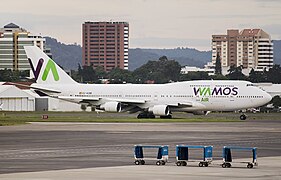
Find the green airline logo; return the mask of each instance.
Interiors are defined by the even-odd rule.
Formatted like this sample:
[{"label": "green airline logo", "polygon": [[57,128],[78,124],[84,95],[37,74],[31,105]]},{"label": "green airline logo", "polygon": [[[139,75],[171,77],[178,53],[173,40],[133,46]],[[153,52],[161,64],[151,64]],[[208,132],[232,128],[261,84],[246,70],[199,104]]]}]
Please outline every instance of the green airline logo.
[{"label": "green airline logo", "polygon": [[205,87],[203,88],[199,88],[199,92],[200,96],[204,96],[209,95],[210,97],[211,93],[211,89],[209,87]]},{"label": "green airline logo", "polygon": [[56,81],[60,80],[59,79],[59,76],[57,71],[55,63],[50,59],[49,60],[44,71],[42,78],[43,81],[46,81],[48,75],[51,69],[55,82]]}]

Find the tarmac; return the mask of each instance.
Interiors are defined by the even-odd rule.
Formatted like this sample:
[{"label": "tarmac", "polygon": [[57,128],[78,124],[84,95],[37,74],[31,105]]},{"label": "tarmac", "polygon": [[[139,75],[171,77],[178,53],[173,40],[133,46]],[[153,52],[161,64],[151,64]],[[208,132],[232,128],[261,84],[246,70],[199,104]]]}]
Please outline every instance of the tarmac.
[{"label": "tarmac", "polygon": [[163,166],[147,165],[131,166],[103,167],[65,170],[49,171],[34,172],[22,173],[4,174],[0,175],[1,180],[50,180],[48,179],[57,180],[97,179],[111,180],[114,179],[130,180],[133,179],[139,180],[137,179],[155,179],[168,180],[173,179],[177,180],[184,179],[193,179],[197,180],[210,179],[245,179],[272,180],[276,179],[277,180],[281,179],[281,173],[280,171],[281,167],[280,163],[281,157],[266,157],[259,159],[259,166],[252,169],[249,169],[240,165],[233,166],[232,168],[222,168],[215,164],[208,167],[198,167],[192,166],[182,167],[178,167],[172,164],[170,164]]},{"label": "tarmac", "polygon": [[[234,122],[215,122],[193,123],[52,123],[48,122],[6,127],[0,127],[0,179],[83,179],[183,179],[187,178],[196,179],[246,179],[250,178],[259,179],[281,179],[281,175],[280,171],[281,167],[281,120],[257,119],[248,121]],[[214,145],[213,155],[214,161],[209,167],[200,167],[195,163],[188,163],[188,167],[179,167],[175,166],[175,146],[178,144],[201,145]],[[234,163],[232,168],[222,168],[222,147],[227,145],[258,148],[258,165],[251,169],[246,168],[246,164]],[[164,166],[156,166],[154,161],[149,161],[144,165],[134,166],[133,148],[135,144],[158,145],[169,145],[169,162]],[[251,161],[249,153],[238,153],[234,155],[234,162],[247,161]]]}]

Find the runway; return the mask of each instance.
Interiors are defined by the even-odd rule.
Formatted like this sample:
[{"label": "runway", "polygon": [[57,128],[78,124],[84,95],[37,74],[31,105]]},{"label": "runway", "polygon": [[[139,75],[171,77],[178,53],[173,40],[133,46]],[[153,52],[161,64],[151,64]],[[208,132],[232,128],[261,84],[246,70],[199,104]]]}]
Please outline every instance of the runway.
[{"label": "runway", "polygon": [[[154,162],[147,162],[149,164],[141,167],[133,165],[133,148],[135,144],[165,145],[169,145],[169,162],[166,167],[160,167],[172,169],[181,167],[174,167],[175,157],[175,145],[179,144],[202,145],[214,145],[214,150],[213,154],[215,162],[221,163],[222,147],[226,145],[251,147],[254,146],[258,148],[258,160],[266,157],[263,161],[270,164],[270,157],[277,157],[272,159],[280,159],[281,153],[281,120],[272,120],[252,120],[243,122],[205,123],[47,123],[33,123],[26,125],[4,127],[0,127],[0,178],[15,177],[15,173],[24,172],[30,173],[51,172],[62,172],[55,170],[69,171],[73,170],[81,172],[91,169],[95,172],[104,168],[108,170],[109,168],[118,169],[124,171],[123,167],[142,171],[145,167],[154,168],[161,168],[154,166]],[[241,158],[246,158],[246,155],[241,154]],[[259,169],[264,166],[259,163]],[[216,168],[221,169],[218,165]],[[197,167],[188,167],[191,168],[199,168]],[[151,174],[153,178],[153,170]]]}]

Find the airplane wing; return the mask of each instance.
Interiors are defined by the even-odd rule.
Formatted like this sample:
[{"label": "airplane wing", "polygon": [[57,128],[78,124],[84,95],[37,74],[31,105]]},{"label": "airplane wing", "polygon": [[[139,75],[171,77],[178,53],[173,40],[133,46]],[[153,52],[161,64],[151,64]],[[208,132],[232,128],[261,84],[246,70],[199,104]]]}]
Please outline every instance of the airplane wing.
[{"label": "airplane wing", "polygon": [[147,102],[144,100],[129,99],[117,98],[112,98],[94,97],[84,97],[62,96],[58,96],[54,95],[56,96],[49,96],[51,97],[60,99],[71,102],[75,102],[80,104],[84,104],[92,106],[100,107],[102,105],[106,103],[114,102],[119,103],[122,107],[122,112],[126,112],[133,113],[143,110],[137,105],[141,104],[145,104]]},{"label": "airplane wing", "polygon": [[88,104],[98,103],[98,101],[110,102],[111,101],[123,103],[128,104],[143,104],[147,102],[144,100],[131,99],[115,98],[111,98],[93,97],[83,97],[65,96],[49,96],[51,97],[60,99],[68,101],[75,101],[79,103],[90,103]]},{"label": "airplane wing", "polygon": [[167,104],[168,106],[177,107],[192,107],[194,103],[191,101],[189,102],[185,102],[175,103],[171,103]]}]

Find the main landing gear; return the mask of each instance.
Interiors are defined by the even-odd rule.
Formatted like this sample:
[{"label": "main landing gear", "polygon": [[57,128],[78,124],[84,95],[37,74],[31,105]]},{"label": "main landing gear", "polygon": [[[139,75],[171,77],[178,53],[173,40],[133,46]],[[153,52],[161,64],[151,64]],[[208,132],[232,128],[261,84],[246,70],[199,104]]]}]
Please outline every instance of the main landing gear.
[{"label": "main landing gear", "polygon": [[[136,117],[139,119],[145,119],[143,118],[148,119],[154,119],[155,117],[156,116],[152,113],[148,112],[142,112]],[[160,116],[161,119],[172,119],[172,115],[167,115],[165,116]]]},{"label": "main landing gear", "polygon": [[161,119],[172,119],[172,115],[168,115],[166,116],[160,116]]},{"label": "main landing gear", "polygon": [[153,113],[145,112],[141,112],[137,117],[138,119],[142,119],[146,118],[153,119],[155,118],[155,115]]}]

